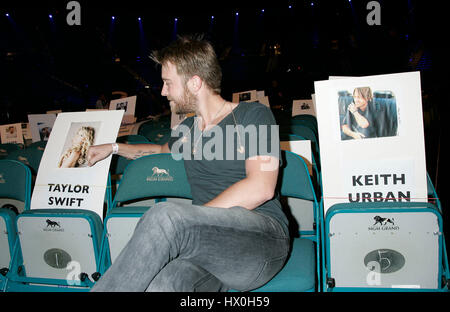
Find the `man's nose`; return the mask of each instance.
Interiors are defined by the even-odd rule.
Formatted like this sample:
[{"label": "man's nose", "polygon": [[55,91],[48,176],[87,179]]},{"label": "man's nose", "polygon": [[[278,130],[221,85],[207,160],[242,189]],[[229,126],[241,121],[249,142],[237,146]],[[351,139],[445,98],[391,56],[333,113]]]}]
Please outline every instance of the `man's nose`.
[{"label": "man's nose", "polygon": [[163,96],[167,96],[168,94],[165,86],[164,86],[161,91],[161,95]]}]

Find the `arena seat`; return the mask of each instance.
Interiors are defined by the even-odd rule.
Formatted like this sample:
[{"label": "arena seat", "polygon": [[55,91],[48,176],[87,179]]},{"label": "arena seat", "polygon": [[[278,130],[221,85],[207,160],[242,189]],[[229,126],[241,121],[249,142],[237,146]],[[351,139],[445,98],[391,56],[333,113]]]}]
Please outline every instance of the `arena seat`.
[{"label": "arena seat", "polygon": [[39,167],[41,159],[43,155],[43,150],[36,148],[32,148],[28,147],[24,149],[20,149],[10,152],[8,155],[6,159],[10,159],[19,161],[30,167],[33,176],[36,177]]},{"label": "arena seat", "polygon": [[312,130],[313,130],[317,138],[318,136],[318,126],[316,117],[312,115],[306,114],[301,114],[292,117],[290,122],[293,124],[303,125],[308,127]]},{"label": "arena seat", "polygon": [[10,274],[14,251],[14,247],[16,242],[17,237],[16,220],[16,213],[10,209],[4,208],[0,208],[0,291],[4,291],[6,289],[8,281]]},{"label": "arena seat", "polygon": [[3,159],[7,157],[10,152],[17,150],[22,148],[22,145],[13,143],[4,143],[0,144],[0,159]]},{"label": "arena seat", "polygon": [[278,186],[282,197],[293,198],[311,201],[313,204],[313,211],[314,221],[313,230],[303,231],[298,226],[299,222],[291,218],[294,214],[289,210],[294,207],[284,207],[286,213],[291,224],[290,228],[292,239],[292,246],[289,258],[282,269],[271,281],[259,288],[252,290],[258,292],[310,292],[319,291],[320,285],[315,282],[320,279],[320,235],[319,205],[311,178],[305,162],[300,156],[289,151],[281,151],[283,164],[280,169],[279,182]]},{"label": "arena seat", "polygon": [[[175,161],[170,154],[156,154],[139,158],[130,163],[126,168],[113,202],[112,208],[106,216],[102,247],[102,257],[110,261],[101,261],[109,264],[102,268],[100,272],[104,273],[123,248],[130,238],[139,219],[151,207],[145,206],[122,206],[122,204],[132,201],[151,197],[191,198],[190,187],[185,174],[183,161]],[[318,204],[314,189],[306,164],[300,156],[290,152],[282,151],[283,165],[279,184],[281,195],[293,198],[309,200],[313,202],[314,216],[314,230],[303,231],[297,226],[293,234],[293,246],[289,259],[282,270],[268,283],[255,291],[313,291],[317,290],[316,280],[318,279],[319,259],[318,253],[319,249],[318,215]]]},{"label": "arena seat", "polygon": [[100,218],[94,211],[79,209],[30,209],[17,216],[17,223],[18,237],[16,245],[16,252],[22,256],[13,265],[13,273],[10,279],[15,283],[10,283],[7,291],[88,291],[98,277],[100,265],[100,242],[103,226]]},{"label": "arena seat", "polygon": [[[2,200],[2,206],[11,205],[13,206],[17,203],[23,203],[23,209],[20,210],[26,210],[30,208],[32,175],[30,168],[21,162],[15,160],[3,159],[0,162],[0,197]],[[17,214],[20,209],[15,209]]]},{"label": "arena seat", "polygon": [[10,277],[12,273],[12,266],[15,260],[20,260],[20,253],[14,258],[14,250],[17,240],[16,216],[22,209],[18,209],[16,202],[23,204],[24,209],[29,209],[30,202],[32,178],[30,168],[18,161],[8,159],[4,159],[0,161],[0,197],[2,200],[2,208],[0,208],[0,290],[5,290],[9,282]]},{"label": "arena seat", "polygon": [[[132,234],[136,224],[145,211],[151,209],[149,205],[139,206],[139,202],[145,199],[155,199],[156,202],[166,200],[169,198],[191,199],[190,186],[187,180],[183,161],[177,161],[172,158],[172,154],[168,153],[160,153],[146,156],[136,159],[129,163],[125,169],[123,175],[113,199],[112,206],[104,220],[104,230],[102,246],[103,251],[102,256],[105,260],[105,267],[101,268],[103,273],[114,260],[128,241]],[[138,202],[136,205],[129,205],[134,202]]]}]

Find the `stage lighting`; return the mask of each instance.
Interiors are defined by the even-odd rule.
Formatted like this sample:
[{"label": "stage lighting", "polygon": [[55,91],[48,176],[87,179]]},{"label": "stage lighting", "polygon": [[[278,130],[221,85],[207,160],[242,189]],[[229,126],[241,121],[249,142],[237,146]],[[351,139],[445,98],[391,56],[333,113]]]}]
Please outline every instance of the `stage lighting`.
[{"label": "stage lighting", "polygon": [[115,16],[112,16],[112,20],[115,20]]},{"label": "stage lighting", "polygon": [[5,16],[8,17],[9,17],[9,13],[6,13]]},{"label": "stage lighting", "polygon": [[53,18],[52,14],[49,14],[49,18],[52,19]]},{"label": "stage lighting", "polygon": [[141,21],[141,17],[138,17],[138,21]]},{"label": "stage lighting", "polygon": [[176,23],[178,20],[178,18],[173,19],[175,20]]}]

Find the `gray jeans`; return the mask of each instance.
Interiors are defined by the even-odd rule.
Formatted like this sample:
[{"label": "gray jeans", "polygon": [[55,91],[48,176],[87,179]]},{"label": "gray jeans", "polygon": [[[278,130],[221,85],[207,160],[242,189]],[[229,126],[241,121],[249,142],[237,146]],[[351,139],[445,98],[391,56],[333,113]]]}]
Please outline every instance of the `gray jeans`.
[{"label": "gray jeans", "polygon": [[151,207],[141,218],[132,237],[111,266],[94,286],[91,291],[225,291],[229,289],[244,291],[255,289],[265,284],[281,269],[288,255],[289,247],[289,236],[274,218],[240,207],[233,207],[228,209],[216,208],[181,203],[162,202]]}]

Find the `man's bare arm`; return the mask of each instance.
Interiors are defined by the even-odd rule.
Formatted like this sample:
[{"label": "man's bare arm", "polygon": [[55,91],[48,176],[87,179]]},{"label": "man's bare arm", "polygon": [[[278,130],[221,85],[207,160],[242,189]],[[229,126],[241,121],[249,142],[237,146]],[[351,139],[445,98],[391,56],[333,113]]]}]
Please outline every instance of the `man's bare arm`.
[{"label": "man's bare arm", "polygon": [[[122,156],[128,159],[136,159],[140,157],[152,154],[162,153],[166,153],[170,152],[170,150],[167,143],[163,145],[153,144],[130,144],[118,143],[119,148],[118,151],[118,155]],[[112,144],[100,144],[102,145],[91,146],[88,151],[88,162],[90,166],[92,166],[99,161],[103,160],[112,154]]]},{"label": "man's bare arm", "polygon": [[246,160],[246,171],[247,177],[233,184],[209,202],[204,204],[205,206],[221,208],[229,208],[235,206],[240,206],[245,208],[251,210],[259,206],[265,202],[273,198],[277,182],[279,167],[278,169],[279,159],[271,156],[256,156]]}]

